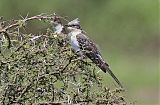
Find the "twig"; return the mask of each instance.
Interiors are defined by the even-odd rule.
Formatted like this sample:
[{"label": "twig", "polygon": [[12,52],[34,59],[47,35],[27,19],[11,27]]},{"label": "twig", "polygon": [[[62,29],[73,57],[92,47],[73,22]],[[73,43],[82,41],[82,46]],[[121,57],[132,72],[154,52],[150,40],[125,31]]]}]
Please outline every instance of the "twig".
[{"label": "twig", "polygon": [[[15,23],[10,25],[3,28],[0,28],[0,34],[3,33],[4,33],[4,34],[8,41],[8,46],[6,47],[10,48],[11,46],[11,42],[9,34],[7,32],[9,29],[14,28],[16,29],[19,25],[20,27],[24,26],[22,25],[26,23],[25,22],[32,20],[52,20],[58,17],[60,21],[60,17],[62,19],[64,19],[64,17],[58,16],[49,15],[43,16],[43,14],[39,15],[38,15],[28,18],[27,17],[22,20],[19,20]],[[66,18],[65,21],[67,21]]]},{"label": "twig", "polygon": [[[57,72],[53,72],[49,74],[44,74],[32,80],[24,89],[21,93],[19,97],[18,97],[16,102],[20,102],[22,97],[23,97],[23,96],[30,88],[34,82],[35,81],[40,79],[49,75],[57,74]],[[57,80],[53,81],[56,82],[56,81]]]},{"label": "twig", "polygon": [[[25,23],[26,22],[30,20],[37,20],[35,19],[40,20],[45,20],[45,19],[49,20],[53,20],[55,17],[55,16],[49,15],[44,16],[42,15],[38,15],[28,18],[26,18],[22,20],[20,20],[17,22],[8,26],[6,26],[6,27],[1,29],[0,32],[1,33],[5,32],[10,29],[14,27],[20,26],[19,25],[19,21],[21,21]],[[69,21],[64,18],[65,17],[60,16],[56,16],[57,17],[63,19],[65,19],[65,21]]]},{"label": "twig", "polygon": [[[25,93],[29,90],[31,86],[34,82],[36,80],[38,80],[49,75],[60,74],[58,73],[63,73],[63,72],[68,66],[71,62],[72,58],[71,56],[69,60],[69,61],[66,65],[61,71],[57,72],[53,72],[48,74],[44,74],[32,80],[24,89],[20,95],[17,99],[17,102],[19,102]],[[55,82],[56,82],[56,81],[55,80]]]}]

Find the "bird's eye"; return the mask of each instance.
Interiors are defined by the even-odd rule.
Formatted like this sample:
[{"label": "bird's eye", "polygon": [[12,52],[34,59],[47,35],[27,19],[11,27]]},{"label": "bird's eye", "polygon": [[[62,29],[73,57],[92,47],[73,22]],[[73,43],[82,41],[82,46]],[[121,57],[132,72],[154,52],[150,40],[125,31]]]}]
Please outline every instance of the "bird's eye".
[{"label": "bird's eye", "polygon": [[76,28],[79,29],[81,28],[79,27],[81,26],[77,25],[72,26]]},{"label": "bird's eye", "polygon": [[75,27],[77,25],[69,25],[69,27]]},{"label": "bird's eye", "polygon": [[65,25],[68,27],[72,27],[78,29],[80,29],[80,25],[76,24],[71,24],[73,25]]}]

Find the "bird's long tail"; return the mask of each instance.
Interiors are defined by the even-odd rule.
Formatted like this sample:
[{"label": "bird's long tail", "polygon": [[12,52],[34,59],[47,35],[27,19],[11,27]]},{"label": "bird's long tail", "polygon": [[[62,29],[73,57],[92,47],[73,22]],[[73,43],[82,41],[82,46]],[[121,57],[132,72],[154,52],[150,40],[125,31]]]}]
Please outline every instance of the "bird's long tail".
[{"label": "bird's long tail", "polygon": [[123,88],[122,84],[120,82],[117,78],[113,73],[109,67],[110,66],[106,63],[105,62],[102,58],[101,55],[93,52],[88,52],[90,53],[86,53],[86,56],[92,60],[102,71],[106,73],[107,71],[117,83],[121,88]]},{"label": "bird's long tail", "polygon": [[113,73],[109,67],[108,64],[105,63],[101,66],[98,67],[106,73],[107,71],[111,76],[117,83],[122,89],[123,87],[121,83],[118,79]]}]

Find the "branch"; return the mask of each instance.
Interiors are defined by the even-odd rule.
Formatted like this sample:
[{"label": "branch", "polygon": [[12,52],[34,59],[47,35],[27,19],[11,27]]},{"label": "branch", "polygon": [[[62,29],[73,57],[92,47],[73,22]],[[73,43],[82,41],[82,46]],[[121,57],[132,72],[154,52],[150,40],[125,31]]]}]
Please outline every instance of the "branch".
[{"label": "branch", "polygon": [[[34,82],[35,81],[41,79],[41,78],[46,77],[50,75],[55,75],[56,74],[63,73],[63,72],[69,65],[71,63],[72,57],[71,58],[70,56],[69,61],[64,67],[61,71],[57,72],[53,72],[48,74],[44,74],[40,76],[39,76],[31,81],[23,90],[19,97],[18,97],[16,102],[20,102],[21,100],[21,99],[25,93],[29,90],[31,86]],[[57,81],[56,79],[53,83]],[[58,71],[57,69],[56,71]]]},{"label": "branch", "polygon": [[19,22],[24,22],[24,23],[31,20],[52,20],[56,18],[54,17],[58,18],[57,17],[66,21],[69,21],[65,19],[65,17],[53,15],[51,14],[52,15],[48,15],[44,16],[43,14],[39,14],[41,15],[38,15],[28,18],[21,20],[19,20],[15,23],[5,27],[0,30],[0,33],[6,32],[8,30],[12,28],[16,27],[20,25]]},{"label": "branch", "polygon": [[4,33],[4,34],[8,41],[8,48],[12,47],[11,46],[11,42],[10,37],[7,31],[12,28],[16,28],[15,29],[18,27],[26,26],[25,25],[24,26],[25,22],[32,20],[53,20],[58,17],[60,21],[60,19],[62,19],[66,21],[69,21],[64,18],[65,17],[53,15],[51,14],[52,15],[48,15],[44,16],[43,14],[39,14],[41,15],[37,15],[29,18],[26,18],[22,20],[17,20],[17,22],[3,28],[1,26],[0,30],[0,34],[3,33]]}]

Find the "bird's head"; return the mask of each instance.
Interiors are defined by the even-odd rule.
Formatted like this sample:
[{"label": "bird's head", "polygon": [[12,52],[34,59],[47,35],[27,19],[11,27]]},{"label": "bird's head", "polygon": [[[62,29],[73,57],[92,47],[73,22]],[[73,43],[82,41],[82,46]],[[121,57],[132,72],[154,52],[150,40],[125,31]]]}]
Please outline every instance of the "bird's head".
[{"label": "bird's head", "polygon": [[74,31],[81,30],[80,24],[80,20],[79,22],[78,18],[75,19],[71,21],[66,25],[65,26],[67,27],[68,31],[71,31],[69,32]]}]

